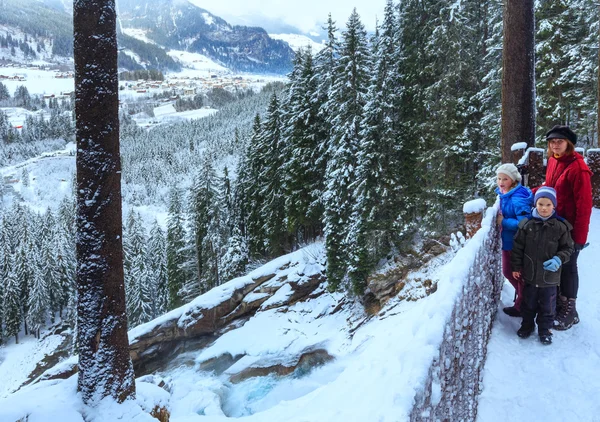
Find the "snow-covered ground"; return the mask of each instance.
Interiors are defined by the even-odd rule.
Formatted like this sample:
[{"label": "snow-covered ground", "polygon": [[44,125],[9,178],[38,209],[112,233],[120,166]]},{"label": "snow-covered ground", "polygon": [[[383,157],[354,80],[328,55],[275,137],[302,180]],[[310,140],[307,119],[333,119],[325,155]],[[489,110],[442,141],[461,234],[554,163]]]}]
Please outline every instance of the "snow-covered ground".
[{"label": "snow-covered ground", "polygon": [[[422,388],[443,336],[444,327],[465,280],[465,269],[469,268],[491,224],[493,213],[488,213],[482,230],[456,253],[456,258],[442,266],[453,255],[453,251],[435,261],[415,279],[426,277],[438,281],[437,292],[416,301],[391,299],[377,317],[368,318],[359,307],[350,303],[336,310],[341,295],[324,293],[315,299],[293,305],[285,312],[275,309],[260,312],[240,327],[225,334],[201,351],[178,357],[165,371],[138,379],[138,401],[121,407],[107,403],[101,412],[85,409],[76,393],[75,377],[62,381],[48,381],[24,388],[0,401],[0,420],[29,413],[31,422],[37,417],[66,422],[81,421],[81,413],[86,413],[86,420],[103,421],[117,420],[116,414],[128,420],[143,420],[142,410],[155,400],[167,400],[172,422],[225,422],[233,418],[256,422],[293,421],[370,421],[393,422],[407,420],[413,407],[415,394]],[[297,373],[283,377],[269,376],[249,379],[238,383],[230,382],[227,376],[258,361],[285,359],[287,354],[297,355],[298,351],[324,348],[335,360],[306,373]],[[225,353],[245,356],[219,375],[200,370],[200,362]],[[185,319],[187,309],[219,297],[235,285],[244,282],[243,278],[233,280],[200,297],[182,309],[171,311],[181,313],[180,323]],[[294,259],[300,259],[307,270],[321,262],[324,252],[322,245],[312,245],[294,253]],[[130,334],[132,338],[160,323],[160,319],[134,329]],[[255,275],[281,267],[281,262],[270,262],[266,268],[255,270]],[[165,380],[169,394],[166,399],[154,384]]]},{"label": "snow-covered ground", "polygon": [[593,209],[589,238],[590,246],[581,252],[578,261],[580,284],[577,307],[581,322],[567,331],[554,331],[553,342],[550,346],[541,345],[536,334],[527,339],[518,339],[516,332],[520,326],[520,319],[507,316],[501,310],[502,306],[511,306],[514,290],[509,284],[505,284],[499,309],[488,348],[488,354],[483,375],[483,391],[479,401],[478,422],[515,420],[530,421],[549,421],[553,422],[574,421],[600,422],[600,401],[596,400],[600,388],[600,285],[599,281],[600,267],[600,210]]},{"label": "snow-covered ground", "polygon": [[269,37],[273,39],[284,40],[295,52],[304,47],[310,46],[313,54],[315,54],[321,50],[325,45],[322,43],[318,43],[314,41],[310,38],[304,35],[294,34],[269,34]]},{"label": "snow-covered ground", "polygon": [[56,78],[57,71],[52,71],[35,69],[11,67],[0,67],[0,74],[11,77],[16,76],[21,76],[25,78],[25,81],[4,79],[0,80],[8,89],[9,93],[13,96],[18,86],[25,86],[30,94],[60,95],[66,92],[72,92],[74,89],[74,78]]}]

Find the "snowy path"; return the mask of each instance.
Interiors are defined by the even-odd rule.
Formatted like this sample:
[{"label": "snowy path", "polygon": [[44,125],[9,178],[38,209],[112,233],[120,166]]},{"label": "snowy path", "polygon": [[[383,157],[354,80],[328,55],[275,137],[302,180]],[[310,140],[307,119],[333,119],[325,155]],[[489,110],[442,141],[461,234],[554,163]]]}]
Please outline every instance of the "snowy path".
[{"label": "snowy path", "polygon": [[600,387],[600,267],[600,210],[594,208],[588,241],[591,245],[581,252],[579,260],[580,285],[577,307],[582,322],[565,332],[554,331],[553,344],[549,346],[541,345],[536,334],[525,340],[517,337],[516,332],[520,325],[520,318],[511,318],[502,313],[501,307],[511,305],[514,291],[510,285],[505,284],[500,307],[494,325],[488,349],[488,355],[483,375],[483,391],[479,399],[478,422],[509,420],[540,421],[575,421],[600,422],[600,402],[597,397]]}]

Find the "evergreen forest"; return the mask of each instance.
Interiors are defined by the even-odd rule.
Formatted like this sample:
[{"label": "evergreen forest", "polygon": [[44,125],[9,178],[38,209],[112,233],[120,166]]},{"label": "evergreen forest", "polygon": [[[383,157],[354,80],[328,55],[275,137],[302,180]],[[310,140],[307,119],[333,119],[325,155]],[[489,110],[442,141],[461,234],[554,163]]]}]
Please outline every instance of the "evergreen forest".
[{"label": "evergreen forest", "polygon": [[[326,27],[327,40],[323,50],[300,49],[296,54],[286,84],[269,84],[259,93],[239,95],[224,101],[218,113],[198,120],[147,129],[139,127],[127,113],[121,116],[121,154],[123,173],[125,283],[130,327],[144,323],[271,259],[319,240],[326,245],[328,287],[361,298],[368,290],[368,279],[372,273],[399,255],[410,253],[425,239],[437,239],[461,228],[463,202],[480,196],[493,201],[494,169],[500,162],[501,77],[502,52],[502,0],[402,0],[399,4],[389,0],[376,32],[369,35],[355,10],[342,27],[329,16]],[[0,209],[0,338],[15,337],[22,331],[38,336],[41,329],[61,319],[72,325],[75,299],[74,199],[70,198],[41,214],[16,202]],[[579,147],[597,146],[596,128],[598,73],[598,5],[590,0],[551,0],[536,2],[536,138],[542,147],[543,133],[555,124],[568,124],[580,135]],[[0,111],[0,163],[5,166],[64,145],[75,137],[70,102],[45,104],[22,92],[11,98],[0,83],[0,104],[49,110],[49,115],[28,121],[20,134],[13,131]],[[147,218],[149,207],[166,216],[164,220]]]}]

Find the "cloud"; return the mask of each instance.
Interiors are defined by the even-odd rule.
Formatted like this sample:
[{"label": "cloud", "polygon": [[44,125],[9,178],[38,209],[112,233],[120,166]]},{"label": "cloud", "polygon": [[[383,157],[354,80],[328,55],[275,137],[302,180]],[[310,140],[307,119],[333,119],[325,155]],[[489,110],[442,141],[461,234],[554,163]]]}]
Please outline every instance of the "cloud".
[{"label": "cloud", "polygon": [[354,6],[341,0],[304,0],[300,1],[264,0],[189,0],[194,4],[235,24],[260,25],[261,16],[270,21],[279,20],[283,24],[294,26],[304,32],[308,32],[320,29],[322,23],[326,21],[330,12],[338,28],[343,28],[354,7],[356,7],[358,13],[367,30],[374,31],[376,18],[381,22],[385,5],[385,0],[355,0]]}]

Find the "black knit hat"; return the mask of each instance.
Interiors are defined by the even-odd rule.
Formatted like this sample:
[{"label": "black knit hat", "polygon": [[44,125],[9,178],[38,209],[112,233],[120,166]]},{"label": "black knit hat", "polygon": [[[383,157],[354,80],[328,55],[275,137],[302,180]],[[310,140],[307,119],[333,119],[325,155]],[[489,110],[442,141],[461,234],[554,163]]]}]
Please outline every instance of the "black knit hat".
[{"label": "black knit hat", "polygon": [[577,136],[568,126],[560,125],[556,125],[546,133],[546,140],[555,139],[566,139],[570,141],[574,146],[577,141]]}]

